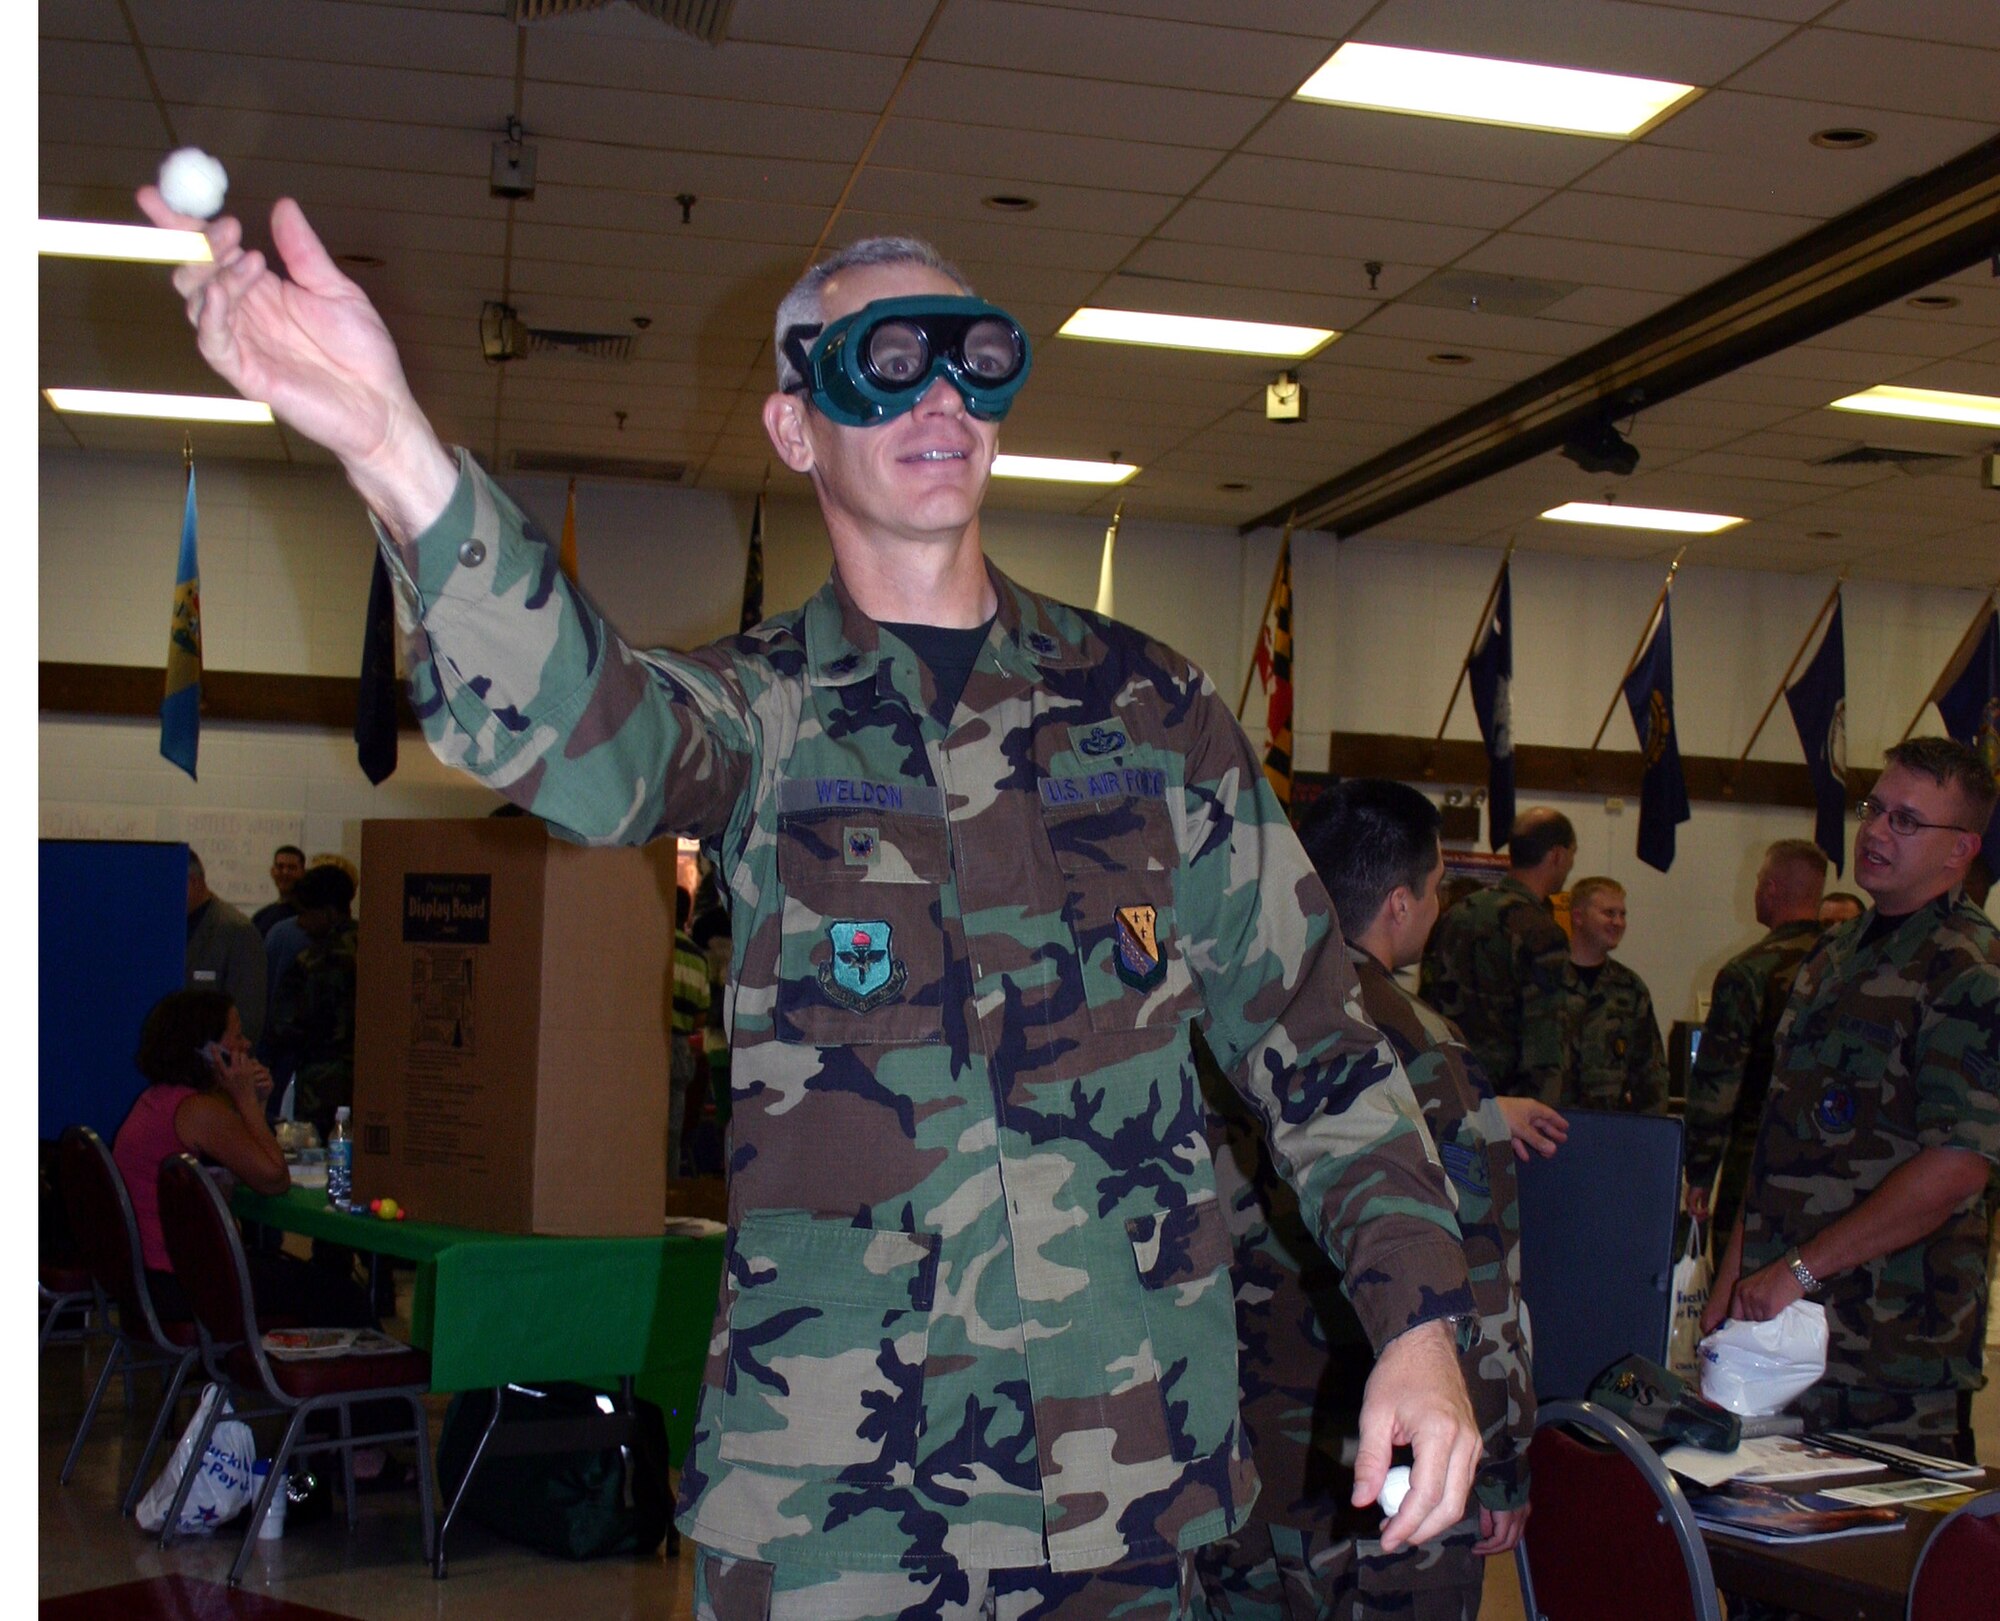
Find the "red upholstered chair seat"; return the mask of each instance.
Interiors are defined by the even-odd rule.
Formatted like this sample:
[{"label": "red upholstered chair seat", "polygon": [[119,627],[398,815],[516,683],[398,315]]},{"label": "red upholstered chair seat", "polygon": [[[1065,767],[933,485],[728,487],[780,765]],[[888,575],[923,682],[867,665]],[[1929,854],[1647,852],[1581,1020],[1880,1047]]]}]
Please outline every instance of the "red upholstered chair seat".
[{"label": "red upholstered chair seat", "polygon": [[2000,1494],[1989,1494],[1989,1500],[1978,1500],[1940,1525],[1924,1552],[1912,1589],[1909,1612],[1914,1621],[1983,1621],[1995,1614],[1995,1591],[2000,1588]]},{"label": "red upholstered chair seat", "polygon": [[163,1321],[160,1325],[163,1337],[176,1346],[195,1348],[199,1346],[199,1330],[197,1324],[192,1321]]},{"label": "red upholstered chair seat", "polygon": [[39,1280],[44,1288],[55,1295],[88,1294],[92,1286],[91,1274],[83,1267],[43,1261],[39,1267]]},{"label": "red upholstered chair seat", "polygon": [[[284,1394],[298,1401],[331,1394],[414,1387],[428,1388],[430,1373],[430,1357],[420,1350],[393,1353],[290,1360],[273,1356],[268,1358],[272,1379]],[[239,1346],[229,1352],[224,1365],[231,1377],[253,1388],[260,1382],[255,1360],[246,1348]]]}]

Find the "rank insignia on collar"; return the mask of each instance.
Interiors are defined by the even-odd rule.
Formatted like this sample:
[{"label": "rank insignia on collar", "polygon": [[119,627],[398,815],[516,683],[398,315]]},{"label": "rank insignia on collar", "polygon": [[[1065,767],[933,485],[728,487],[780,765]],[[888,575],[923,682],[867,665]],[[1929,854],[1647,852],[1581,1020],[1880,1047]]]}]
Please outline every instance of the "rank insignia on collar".
[{"label": "rank insignia on collar", "polygon": [[1060,644],[1054,636],[1042,631],[1030,631],[1023,638],[1030,651],[1039,657],[1054,657],[1060,650]]},{"label": "rank insignia on collar", "polygon": [[1165,976],[1166,965],[1157,936],[1157,909],[1148,903],[1117,907],[1115,964],[1120,979],[1136,988],[1147,989],[1159,984]]},{"label": "rank insignia on collar", "polygon": [[855,1012],[867,1012],[897,997],[903,989],[907,978],[907,964],[891,956],[891,926],[884,920],[842,920],[828,924],[831,958],[818,969],[818,983],[829,1001]]},{"label": "rank insignia on collar", "polygon": [[873,827],[846,827],[843,832],[843,852],[846,865],[872,867],[878,863],[880,854],[879,831]]}]

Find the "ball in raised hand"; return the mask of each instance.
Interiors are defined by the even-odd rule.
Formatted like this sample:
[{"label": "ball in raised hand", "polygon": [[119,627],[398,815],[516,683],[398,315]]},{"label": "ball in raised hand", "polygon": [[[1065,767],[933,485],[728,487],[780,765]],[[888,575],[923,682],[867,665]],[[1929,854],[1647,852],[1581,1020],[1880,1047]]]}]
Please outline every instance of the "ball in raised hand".
[{"label": "ball in raised hand", "polygon": [[1411,1486],[1411,1469],[1401,1465],[1390,1468],[1378,1497],[1378,1503],[1385,1515],[1392,1517],[1398,1512]]},{"label": "ball in raised hand", "polygon": [[213,218],[221,210],[227,188],[227,175],[219,161],[195,147],[184,147],[170,154],[159,170],[158,185],[164,201],[177,213],[203,219]]}]

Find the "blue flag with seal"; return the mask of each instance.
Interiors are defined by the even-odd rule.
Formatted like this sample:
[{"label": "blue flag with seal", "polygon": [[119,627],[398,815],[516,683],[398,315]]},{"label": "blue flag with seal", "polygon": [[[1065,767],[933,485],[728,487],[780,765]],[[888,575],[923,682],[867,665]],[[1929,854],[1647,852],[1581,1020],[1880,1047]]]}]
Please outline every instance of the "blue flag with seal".
[{"label": "blue flag with seal", "polygon": [[[2000,781],[2000,614],[1989,601],[1985,616],[1985,625],[1962,669],[1946,672],[1951,682],[1934,700],[1950,737],[1975,749]],[[1996,810],[1981,838],[1990,871],[2000,864],[2000,810]]]},{"label": "blue flag with seal", "polygon": [[1503,565],[1491,617],[1481,629],[1467,663],[1473,705],[1489,763],[1488,803],[1490,848],[1498,852],[1510,837],[1515,815],[1515,767],[1511,720],[1512,643],[1511,638],[1511,564]]},{"label": "blue flag with seal", "polygon": [[187,464],[184,512],[166,662],[165,691],[161,707],[160,754],[194,779],[197,775],[202,662],[195,474],[191,460]]},{"label": "blue flag with seal", "polygon": [[1639,858],[1662,872],[1669,870],[1675,855],[1677,825],[1691,818],[1674,719],[1669,591],[1663,598],[1654,632],[1622,685],[1637,733],[1644,762],[1637,850]]},{"label": "blue flag with seal", "polygon": [[1786,689],[1785,697],[1809,767],[1816,803],[1815,843],[1827,855],[1837,875],[1844,873],[1846,791],[1845,676],[1843,615],[1844,599],[1838,596],[1820,645],[1798,680]]}]

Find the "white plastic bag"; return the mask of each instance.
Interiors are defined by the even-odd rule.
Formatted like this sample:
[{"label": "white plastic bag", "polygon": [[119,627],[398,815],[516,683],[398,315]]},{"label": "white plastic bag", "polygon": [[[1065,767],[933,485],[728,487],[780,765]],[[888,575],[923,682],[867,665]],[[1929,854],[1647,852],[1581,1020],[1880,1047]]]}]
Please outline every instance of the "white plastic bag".
[{"label": "white plastic bag", "polygon": [[1700,1222],[1691,1222],[1686,1250],[1676,1263],[1672,1277],[1672,1311],[1667,1366],[1673,1373],[1692,1380],[1698,1373],[1700,1362],[1698,1347],[1701,1339],[1700,1322],[1711,1295],[1713,1272]]},{"label": "white plastic bag", "polygon": [[[227,1417],[216,1423],[185,1501],[176,1529],[178,1534],[210,1531],[234,1517],[251,1503],[255,1440],[248,1423]],[[195,1439],[214,1404],[221,1400],[224,1414],[231,1410],[217,1383],[206,1385],[195,1414],[158,1478],[140,1501],[135,1516],[142,1531],[158,1533],[188,1465]]]},{"label": "white plastic bag", "polygon": [[1743,1417],[1774,1415],[1824,1375],[1829,1336],[1823,1306],[1801,1299],[1764,1323],[1730,1319],[1699,1344],[1702,1396]]}]

